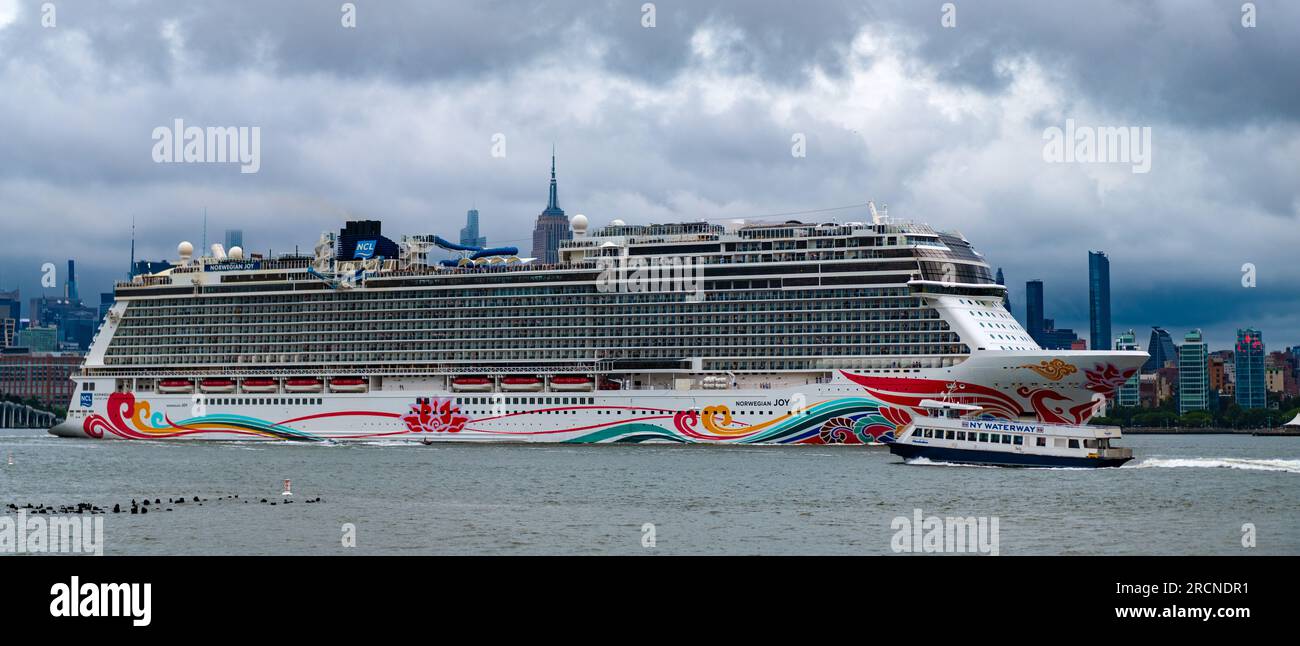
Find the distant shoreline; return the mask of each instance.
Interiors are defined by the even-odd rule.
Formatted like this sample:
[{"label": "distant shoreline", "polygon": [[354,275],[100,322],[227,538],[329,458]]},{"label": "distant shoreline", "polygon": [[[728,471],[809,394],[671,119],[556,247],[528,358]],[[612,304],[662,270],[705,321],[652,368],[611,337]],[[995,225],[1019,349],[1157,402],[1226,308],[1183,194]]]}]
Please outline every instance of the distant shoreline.
[{"label": "distant shoreline", "polygon": [[1289,430],[1281,428],[1259,429],[1195,428],[1122,428],[1122,432],[1126,435],[1244,435],[1289,436],[1300,437],[1300,430]]}]

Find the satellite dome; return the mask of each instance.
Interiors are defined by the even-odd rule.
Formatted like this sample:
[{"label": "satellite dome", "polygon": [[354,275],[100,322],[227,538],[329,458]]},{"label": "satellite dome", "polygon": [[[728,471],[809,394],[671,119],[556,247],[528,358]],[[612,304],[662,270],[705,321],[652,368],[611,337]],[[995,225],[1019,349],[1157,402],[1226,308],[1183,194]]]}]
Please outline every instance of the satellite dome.
[{"label": "satellite dome", "polygon": [[228,253],[228,257],[233,260],[243,260],[243,251],[241,247],[237,246],[232,246]]},{"label": "satellite dome", "polygon": [[610,224],[611,226],[618,227],[624,226],[627,224],[621,219],[614,219]]},{"label": "satellite dome", "polygon": [[193,245],[187,241],[183,241],[177,246],[178,255],[183,258],[192,256],[193,252]]},{"label": "satellite dome", "polygon": [[571,225],[575,232],[585,232],[588,227],[588,218],[582,214],[575,214],[571,220]]}]

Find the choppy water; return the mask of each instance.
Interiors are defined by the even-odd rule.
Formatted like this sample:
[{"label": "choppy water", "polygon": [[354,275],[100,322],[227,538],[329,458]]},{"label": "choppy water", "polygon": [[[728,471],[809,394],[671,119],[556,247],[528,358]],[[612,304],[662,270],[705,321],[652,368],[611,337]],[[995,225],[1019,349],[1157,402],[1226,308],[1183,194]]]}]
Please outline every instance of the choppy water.
[{"label": "choppy water", "polygon": [[[1012,469],[902,464],[885,450],[856,447],[765,447],[574,445],[415,445],[392,443],[350,445],[126,442],[58,439],[38,431],[0,431],[0,505],[93,503],[108,508],[135,498],[206,497],[203,507],[189,503],[143,515],[105,515],[106,554],[653,554],[891,554],[892,520],[920,508],[925,516],[997,516],[1001,554],[1300,554],[1300,439],[1246,436],[1130,436],[1123,441],[1138,457],[1124,468],[1096,470]],[[292,479],[296,504],[271,506],[260,499],[278,501],[284,478]],[[1256,525],[1256,549],[1241,547],[1242,523]],[[356,525],[356,548],[341,546],[345,522]],[[644,523],[654,523],[655,548],[642,547]]]}]

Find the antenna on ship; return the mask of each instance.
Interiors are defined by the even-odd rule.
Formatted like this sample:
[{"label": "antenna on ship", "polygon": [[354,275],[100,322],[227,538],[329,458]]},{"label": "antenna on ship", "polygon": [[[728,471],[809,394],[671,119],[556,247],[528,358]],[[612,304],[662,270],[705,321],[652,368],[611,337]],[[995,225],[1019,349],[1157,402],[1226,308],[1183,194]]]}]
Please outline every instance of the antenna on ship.
[{"label": "antenna on ship", "polygon": [[872,220],[872,225],[880,225],[885,223],[885,217],[879,212],[877,210],[873,200],[869,200],[867,204]]}]

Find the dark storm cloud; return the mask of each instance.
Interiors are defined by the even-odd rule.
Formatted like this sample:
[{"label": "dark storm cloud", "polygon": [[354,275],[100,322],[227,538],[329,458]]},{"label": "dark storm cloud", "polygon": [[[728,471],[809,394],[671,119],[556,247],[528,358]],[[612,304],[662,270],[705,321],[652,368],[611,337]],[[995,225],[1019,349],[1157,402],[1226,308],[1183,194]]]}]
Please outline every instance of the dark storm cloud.
[{"label": "dark storm cloud", "polygon": [[[1242,29],[1238,1],[1068,2],[957,0],[957,28],[942,28],[940,2],[656,1],[654,29],[642,28],[642,1],[404,2],[357,1],[357,29],[341,28],[341,1],[131,2],[57,1],[58,28],[39,26],[40,1],[26,0],[14,22],[4,25],[6,0],[0,0],[0,222],[5,226],[0,289],[19,284],[30,297],[41,262],[78,258],[84,292],[103,289],[126,269],[131,215],[138,217],[139,257],[168,258],[181,238],[201,242],[203,208],[210,212],[209,243],[227,227],[242,228],[252,249],[304,247],[349,216],[382,218],[389,233],[431,232],[454,236],[471,204],[480,208],[490,241],[526,245],[531,222],[544,203],[550,145],[559,144],[560,205],[602,222],[744,217],[866,202],[892,202],[892,214],[964,231],[994,266],[1004,266],[1022,312],[1025,279],[1046,279],[1049,311],[1063,325],[1086,331],[1086,249],[1106,249],[1113,262],[1115,326],[1207,327],[1212,342],[1222,346],[1237,325],[1272,325],[1269,339],[1300,342],[1300,268],[1294,261],[1300,218],[1295,162],[1300,154],[1300,4],[1260,0],[1256,29]],[[1151,125],[1155,133],[1155,162],[1148,176],[1104,166],[1043,164],[1041,131],[1070,118],[1090,124]],[[253,176],[228,166],[153,164],[150,131],[178,117],[193,125],[258,125],[263,133],[263,169]],[[1259,265],[1262,287],[1252,291],[1237,284],[1245,261]],[[510,153],[503,159],[487,154],[493,134],[506,134]],[[806,217],[862,221],[867,213],[851,209]],[[789,154],[796,133],[807,139],[807,158]]]}]

